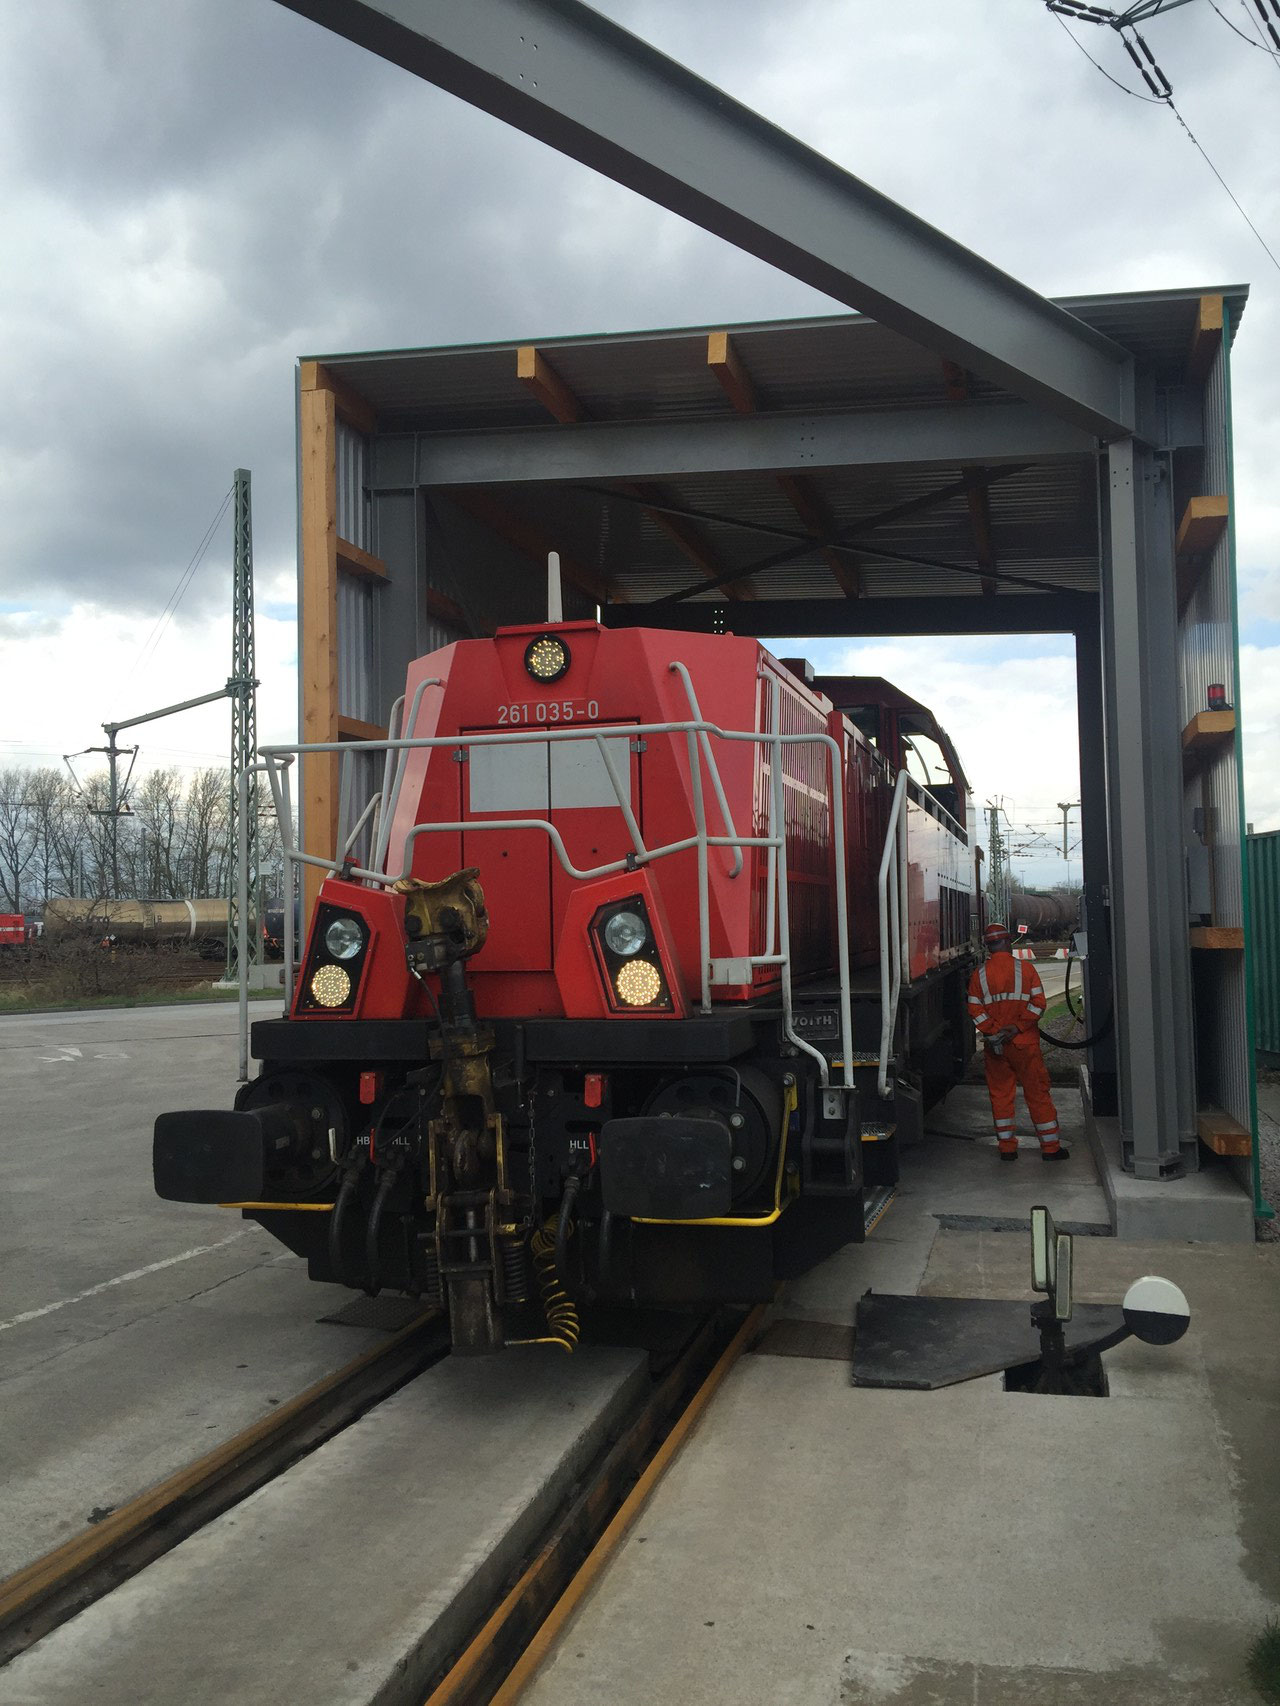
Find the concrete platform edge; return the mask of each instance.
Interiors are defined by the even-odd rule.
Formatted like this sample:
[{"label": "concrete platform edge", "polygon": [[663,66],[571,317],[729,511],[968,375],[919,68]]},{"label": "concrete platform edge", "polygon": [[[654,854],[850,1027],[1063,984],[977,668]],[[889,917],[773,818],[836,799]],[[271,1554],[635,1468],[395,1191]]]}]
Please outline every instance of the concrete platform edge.
[{"label": "concrete platform edge", "polygon": [[1226,1168],[1211,1166],[1179,1179],[1162,1181],[1139,1179],[1124,1171],[1119,1119],[1095,1115],[1082,1083],[1081,1090],[1086,1132],[1106,1198],[1115,1237],[1132,1241],[1179,1240],[1220,1243],[1253,1243],[1255,1235],[1252,1200]]},{"label": "concrete platform edge", "polygon": [[648,1382],[647,1370],[642,1360],[557,1464],[540,1489],[470,1575],[444,1610],[403,1656],[386,1654],[391,1666],[370,1698],[370,1706],[419,1706],[439,1672],[472,1635],[507,1581],[524,1562],[578,1481]]}]

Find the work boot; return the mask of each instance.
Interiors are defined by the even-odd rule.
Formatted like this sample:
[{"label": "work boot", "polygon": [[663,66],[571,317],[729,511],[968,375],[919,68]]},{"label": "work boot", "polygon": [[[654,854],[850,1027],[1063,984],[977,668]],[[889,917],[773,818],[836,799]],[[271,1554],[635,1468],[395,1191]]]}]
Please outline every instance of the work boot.
[{"label": "work boot", "polygon": [[1042,1159],[1046,1161],[1064,1161],[1070,1158],[1070,1151],[1060,1144],[1055,1150],[1041,1150]]},{"label": "work boot", "polygon": [[1011,1149],[1000,1149],[999,1156],[1002,1161],[1015,1161],[1018,1157],[1018,1150],[1015,1148]]}]

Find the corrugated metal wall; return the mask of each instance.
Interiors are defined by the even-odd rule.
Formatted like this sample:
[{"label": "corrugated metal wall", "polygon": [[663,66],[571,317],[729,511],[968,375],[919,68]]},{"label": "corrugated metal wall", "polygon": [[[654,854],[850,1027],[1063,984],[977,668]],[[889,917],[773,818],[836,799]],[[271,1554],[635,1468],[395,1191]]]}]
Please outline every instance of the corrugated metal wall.
[{"label": "corrugated metal wall", "polygon": [[[380,589],[375,583],[355,577],[339,569],[337,588],[338,714],[372,723],[381,723],[378,662]],[[336,525],[339,538],[375,555],[372,499],[369,488],[372,460],[369,440],[340,417],[336,424]]]},{"label": "corrugated metal wall", "polygon": [[339,572],[337,587],[338,704],[339,714],[372,723],[380,721],[376,694],[378,622],[377,600],[380,589],[373,583]]},{"label": "corrugated metal wall", "polygon": [[[1247,951],[1216,949],[1192,952],[1197,1038],[1197,1087],[1200,1104],[1214,1103],[1250,1130],[1256,1133],[1255,1083]],[[1234,517],[1229,523],[1201,572],[1179,624],[1179,670],[1183,724],[1208,706],[1208,686],[1220,682],[1239,717],[1238,642],[1235,594]],[[1247,930],[1243,796],[1239,728],[1235,738],[1190,775],[1185,794],[1185,845],[1194,849],[1202,834],[1209,847],[1214,925]],[[1232,498],[1229,345],[1229,328],[1207,378],[1204,393],[1204,458],[1200,494]]]},{"label": "corrugated metal wall", "polygon": [[1251,926],[1251,948],[1257,1052],[1264,1065],[1280,1066],[1280,831],[1247,836]]},{"label": "corrugated metal wall", "polygon": [[372,554],[375,549],[372,538],[372,505],[369,487],[371,458],[369,440],[340,417],[336,424],[336,519],[338,536]]}]

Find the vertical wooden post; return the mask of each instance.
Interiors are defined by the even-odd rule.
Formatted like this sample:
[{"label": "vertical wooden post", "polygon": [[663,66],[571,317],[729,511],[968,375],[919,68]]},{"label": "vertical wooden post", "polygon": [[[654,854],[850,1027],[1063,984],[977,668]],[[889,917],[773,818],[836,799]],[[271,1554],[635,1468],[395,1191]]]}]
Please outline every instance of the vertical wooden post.
[{"label": "vertical wooden post", "polygon": [[[301,693],[301,742],[308,743],[338,740],[336,400],[319,363],[302,363],[300,378],[301,545],[302,558],[300,675]],[[326,856],[336,852],[339,760],[335,755],[311,755],[303,760],[298,792],[303,814],[303,850]],[[322,879],[320,869],[303,867],[302,929],[307,930]]]}]

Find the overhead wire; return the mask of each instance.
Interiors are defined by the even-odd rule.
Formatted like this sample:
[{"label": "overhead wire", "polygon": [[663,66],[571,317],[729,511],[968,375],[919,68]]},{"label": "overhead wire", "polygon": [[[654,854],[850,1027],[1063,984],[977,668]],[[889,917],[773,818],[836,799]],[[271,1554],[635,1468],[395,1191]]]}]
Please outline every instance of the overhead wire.
[{"label": "overhead wire", "polygon": [[131,666],[131,675],[141,669],[154,655],[165,632],[211,545],[219,525],[229,506],[233,495],[233,488],[228,488],[214,517],[207,528],[189,562],[181,574],[165,606]]},{"label": "overhead wire", "polygon": [[[1120,18],[1103,14],[1091,16],[1074,13],[1083,22],[1110,24],[1119,33],[1126,50],[1152,92],[1146,96],[1132,89],[1115,77],[1091,55],[1066,24],[1053,0],[1045,0],[1046,8],[1092,65],[1110,82],[1135,99],[1167,107],[1210,170],[1273,265],[1280,273],[1280,261],[1174,103],[1172,87],[1145,41],[1133,25]],[[1259,0],[1254,0],[1268,29],[1274,32]],[[1137,48],[1129,39],[1126,29],[1133,35]],[[1142,62],[1142,56],[1149,63],[1150,73]]]},{"label": "overhead wire", "polygon": [[[1220,8],[1214,0],[1208,0],[1209,6],[1225,25],[1247,45],[1257,51],[1264,52],[1280,65],[1280,54],[1256,40],[1232,22]],[[1245,0],[1241,0],[1242,6]]]}]

